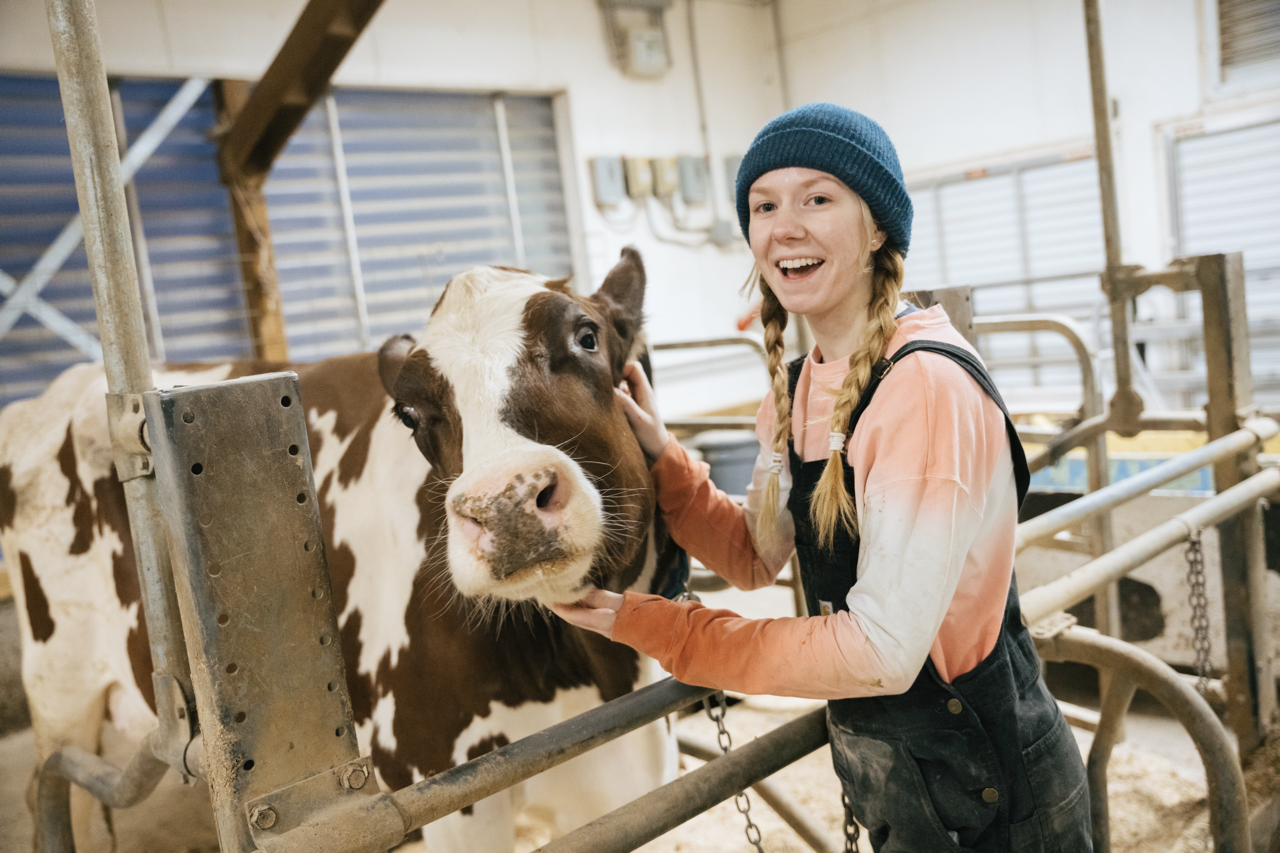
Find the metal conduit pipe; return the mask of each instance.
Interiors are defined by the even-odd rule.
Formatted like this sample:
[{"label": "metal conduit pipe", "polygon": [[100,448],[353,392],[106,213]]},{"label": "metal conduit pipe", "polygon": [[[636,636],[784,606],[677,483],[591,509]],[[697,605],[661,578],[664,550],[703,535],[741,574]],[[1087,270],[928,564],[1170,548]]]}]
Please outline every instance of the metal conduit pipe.
[{"label": "metal conduit pipe", "polygon": [[1042,331],[1055,333],[1065,337],[1075,353],[1081,374],[1082,388],[1082,410],[1086,416],[1102,409],[1101,393],[1097,386],[1093,347],[1088,343],[1083,327],[1072,318],[1064,315],[1030,314],[1026,315],[993,315],[975,318],[973,323],[975,334]]},{"label": "metal conduit pipe", "polygon": [[[1113,673],[1112,690],[1099,731],[1101,739],[1096,735],[1089,757],[1091,790],[1095,779],[1103,780],[1114,739],[1106,733],[1115,724],[1109,721],[1126,712],[1133,685],[1147,691],[1178,720],[1195,743],[1206,771],[1210,825],[1215,850],[1227,853],[1251,853],[1249,817],[1244,778],[1233,748],[1224,728],[1204,699],[1170,667],[1151,654],[1132,645],[1087,629],[1072,627],[1052,637],[1037,639],[1038,651],[1044,660],[1082,663]],[[1099,827],[1095,824],[1095,849],[1101,853],[1110,847],[1097,845]],[[1105,795],[1105,782],[1100,782],[1099,794]],[[1103,824],[1108,823],[1103,811]]]},{"label": "metal conduit pipe", "polygon": [[1193,532],[1216,524],[1254,505],[1256,501],[1280,489],[1280,469],[1266,469],[1258,474],[1162,524],[1058,579],[1029,591],[1021,596],[1021,608],[1025,624],[1033,625],[1048,616],[1080,602],[1108,583],[1116,581],[1152,558],[1179,543],[1187,540]]},{"label": "metal conduit pipe", "polygon": [[1241,430],[1171,459],[1145,471],[1082,497],[1070,503],[1017,525],[1016,550],[1020,552],[1037,541],[1047,538],[1099,513],[1104,512],[1148,491],[1220,460],[1248,451],[1280,433],[1280,424],[1264,417],[1248,420]]},{"label": "metal conduit pipe", "polygon": [[[820,853],[839,853],[843,845],[830,837],[825,828],[817,823],[778,788],[767,779],[763,779],[750,786],[779,817],[793,829],[810,848]],[[682,733],[678,739],[680,752],[706,762],[720,759],[725,753],[715,745]]]},{"label": "metal conduit pipe", "polygon": [[630,803],[540,848],[539,853],[623,853],[634,849],[707,810],[827,743],[826,708],[818,708]]}]

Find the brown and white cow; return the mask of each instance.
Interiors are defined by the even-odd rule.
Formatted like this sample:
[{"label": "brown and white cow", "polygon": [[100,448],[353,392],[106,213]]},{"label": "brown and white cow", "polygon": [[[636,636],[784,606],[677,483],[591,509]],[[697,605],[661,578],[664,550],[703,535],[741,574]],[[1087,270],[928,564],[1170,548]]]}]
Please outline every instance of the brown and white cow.
[{"label": "brown and white cow", "polygon": [[[647,466],[612,392],[640,331],[645,272],[636,251],[626,251],[595,296],[577,296],[562,282],[502,268],[479,268],[453,278],[419,337],[394,337],[378,352],[290,366],[299,376],[349,685],[363,750],[370,751],[383,786],[397,789],[626,693],[656,674],[635,652],[564,624],[533,604],[575,600],[586,586],[658,590],[674,554],[656,516]],[[41,758],[66,743],[98,751],[112,738],[135,744],[155,723],[148,648],[122,491],[111,466],[101,369],[83,365],[67,372],[39,399],[15,404],[0,414],[0,538],[22,615],[23,673]],[[675,751],[669,728],[661,721],[426,828],[428,850],[502,851],[512,848],[517,816],[523,811],[554,835],[600,815],[675,775]],[[157,384],[194,384],[283,367],[259,364],[178,368],[157,376]],[[96,805],[81,797],[75,809],[84,850],[110,832]]]}]

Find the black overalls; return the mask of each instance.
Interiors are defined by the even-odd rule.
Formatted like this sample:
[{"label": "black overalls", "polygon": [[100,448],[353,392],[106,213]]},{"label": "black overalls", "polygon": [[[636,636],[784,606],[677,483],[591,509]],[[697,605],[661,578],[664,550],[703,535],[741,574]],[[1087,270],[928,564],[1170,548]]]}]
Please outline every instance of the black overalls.
[{"label": "black overalls", "polygon": [[[873,848],[880,853],[922,853],[957,850],[1073,853],[1091,850],[1089,801],[1083,763],[1068,725],[1039,676],[1038,659],[1029,633],[1022,624],[1015,581],[1010,584],[1002,628],[993,651],[972,670],[945,684],[930,658],[905,694],[831,700],[827,709],[834,766],[859,822],[868,829]],[[809,512],[810,499],[827,461],[802,462],[789,442],[792,485],[788,506],[795,522],[797,555],[810,614],[848,609],[846,598],[856,579],[859,542],[839,526],[832,550],[819,549]],[[964,349],[940,342],[914,341],[877,365],[848,426],[848,436],[893,362],[922,349],[948,356],[962,365],[1004,412],[1013,457],[1020,504],[1030,480],[1024,453],[1000,396],[979,361]],[[803,358],[789,364],[790,396],[793,401]],[[854,474],[846,459],[844,473],[849,494],[854,494]]]}]

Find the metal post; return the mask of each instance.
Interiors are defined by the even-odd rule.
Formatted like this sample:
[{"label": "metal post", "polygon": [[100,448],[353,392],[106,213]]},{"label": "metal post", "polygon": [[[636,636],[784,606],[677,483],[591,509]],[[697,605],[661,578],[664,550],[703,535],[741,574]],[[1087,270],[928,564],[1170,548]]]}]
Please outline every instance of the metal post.
[{"label": "metal post", "polygon": [[359,347],[362,351],[369,348],[370,332],[366,298],[347,169],[336,100],[331,92],[324,98],[328,122],[345,239],[352,282],[353,298],[356,306]]},{"label": "metal post", "polygon": [[[144,610],[155,672],[177,678],[187,699],[191,699],[189,664],[176,605],[166,539],[160,523],[160,509],[148,459],[125,445],[130,431],[136,441],[141,427],[141,393],[153,387],[116,137],[93,4],[88,0],[47,0],[47,9],[69,139],[104,358],[115,460],[125,493],[141,585]],[[133,430],[120,429],[121,423],[137,416]]]},{"label": "metal post", "polygon": [[[1266,603],[1265,572],[1255,571],[1252,585],[1249,556],[1263,554],[1261,512],[1256,505],[1219,526],[1228,660],[1227,685],[1228,716],[1239,742],[1242,757],[1260,745],[1266,728],[1276,722],[1276,691],[1271,669],[1271,641],[1265,607],[1251,608],[1251,600]],[[1243,261],[1240,253],[1199,257],[1197,274],[1203,305],[1204,342],[1209,398],[1206,409],[1209,438],[1215,439],[1235,431],[1253,403]],[[1259,471],[1254,448],[1236,457],[1220,461],[1214,466],[1215,488],[1220,494]]]},{"label": "metal post", "polygon": [[[140,205],[135,182],[131,180],[125,185],[125,194],[133,236],[138,274],[150,328],[153,351],[156,360],[163,362],[166,358],[161,322]],[[118,145],[122,161],[127,155],[127,128],[125,122],[123,101],[119,89],[118,81],[109,81]]]},{"label": "metal post", "polygon": [[1110,304],[1116,384],[1116,392],[1111,402],[1112,415],[1118,417],[1120,424],[1134,424],[1143,408],[1142,400],[1133,388],[1131,354],[1128,336],[1130,300],[1127,290],[1119,286],[1118,280],[1122,266],[1122,252],[1110,118],[1111,105],[1107,90],[1099,4],[1100,0],[1083,0],[1089,60],[1095,140],[1095,156],[1097,163],[1106,259],[1106,268],[1102,276],[1103,287],[1108,296]]},{"label": "metal post", "polygon": [[504,97],[500,94],[493,97],[493,105],[508,205],[509,216],[513,242],[515,263],[517,267],[525,268],[527,262],[515,180],[514,165],[510,145]]}]

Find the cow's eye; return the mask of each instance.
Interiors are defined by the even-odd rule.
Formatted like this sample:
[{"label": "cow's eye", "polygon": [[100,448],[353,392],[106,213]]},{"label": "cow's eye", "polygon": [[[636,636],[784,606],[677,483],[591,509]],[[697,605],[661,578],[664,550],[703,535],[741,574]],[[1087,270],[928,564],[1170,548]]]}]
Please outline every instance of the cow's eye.
[{"label": "cow's eye", "polygon": [[417,428],[419,421],[419,416],[417,410],[412,406],[397,404],[393,410],[396,417],[408,428],[412,430]]},{"label": "cow's eye", "polygon": [[588,352],[595,352],[598,348],[598,343],[596,330],[590,327],[584,327],[575,332],[575,341],[579,347]]}]

